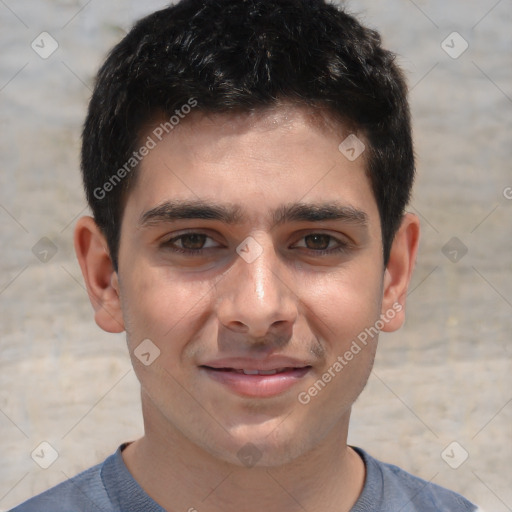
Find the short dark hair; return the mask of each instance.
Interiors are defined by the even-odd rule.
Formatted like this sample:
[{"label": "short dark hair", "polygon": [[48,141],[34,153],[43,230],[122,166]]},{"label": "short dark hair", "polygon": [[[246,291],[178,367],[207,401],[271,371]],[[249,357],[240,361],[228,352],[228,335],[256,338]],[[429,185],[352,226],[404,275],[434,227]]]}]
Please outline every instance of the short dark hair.
[{"label": "short dark hair", "polygon": [[395,54],[382,48],[380,35],[374,30],[364,27],[352,16],[324,0],[182,0],[139,21],[112,50],[99,71],[83,131],[81,168],[88,202],[98,225],[106,237],[114,267],[118,269],[118,249],[124,205],[137,171],[142,133],[145,125],[158,115],[170,118],[181,112],[185,105],[193,105],[196,111],[215,113],[248,112],[273,106],[284,100],[328,111],[332,116],[363,134],[366,142],[366,169],[380,214],[384,265],[388,261],[391,245],[409,199],[414,176],[414,158],[406,84],[402,72],[395,63]]}]

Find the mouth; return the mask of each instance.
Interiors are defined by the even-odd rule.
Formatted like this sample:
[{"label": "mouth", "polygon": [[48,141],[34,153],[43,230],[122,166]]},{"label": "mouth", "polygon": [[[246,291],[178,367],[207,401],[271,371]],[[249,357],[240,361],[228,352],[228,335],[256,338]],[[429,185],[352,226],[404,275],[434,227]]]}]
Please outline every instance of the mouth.
[{"label": "mouth", "polygon": [[234,372],[246,375],[273,375],[277,374],[296,370],[302,368],[289,367],[279,368],[267,370],[249,369],[224,368],[218,368],[212,367],[204,366],[202,367],[208,368],[215,371]]},{"label": "mouth", "polygon": [[263,369],[259,368],[247,368],[215,367],[203,365],[199,367],[209,379],[221,384],[224,387],[238,395],[255,398],[267,398],[282,394],[294,386],[304,378],[310,371],[312,367],[308,365],[307,366],[295,367],[288,366],[284,367]]}]

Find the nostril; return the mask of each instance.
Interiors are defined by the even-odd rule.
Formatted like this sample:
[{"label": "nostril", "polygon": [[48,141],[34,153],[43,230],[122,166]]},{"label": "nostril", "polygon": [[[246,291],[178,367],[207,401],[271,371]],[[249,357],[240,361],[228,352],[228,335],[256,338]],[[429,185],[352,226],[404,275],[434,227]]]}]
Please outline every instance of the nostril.
[{"label": "nostril", "polygon": [[249,331],[249,327],[247,325],[240,321],[232,320],[229,325],[230,329],[235,330],[238,332],[244,333],[244,334],[248,332]]}]

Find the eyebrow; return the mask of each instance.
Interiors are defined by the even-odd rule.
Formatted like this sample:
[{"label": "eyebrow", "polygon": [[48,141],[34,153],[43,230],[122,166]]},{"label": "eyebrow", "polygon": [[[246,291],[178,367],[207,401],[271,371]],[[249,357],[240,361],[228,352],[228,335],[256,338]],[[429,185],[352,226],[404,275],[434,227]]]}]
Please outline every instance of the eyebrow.
[{"label": "eyebrow", "polygon": [[[216,220],[231,225],[244,223],[247,219],[243,212],[241,205],[235,204],[222,204],[201,200],[174,200],[165,202],[143,213],[139,220],[139,228],[151,227],[161,223],[193,219]],[[297,222],[316,222],[337,220],[366,227],[368,223],[368,217],[365,212],[348,205],[343,205],[337,202],[313,203],[298,202],[285,205],[271,211],[272,228],[286,223]]]}]

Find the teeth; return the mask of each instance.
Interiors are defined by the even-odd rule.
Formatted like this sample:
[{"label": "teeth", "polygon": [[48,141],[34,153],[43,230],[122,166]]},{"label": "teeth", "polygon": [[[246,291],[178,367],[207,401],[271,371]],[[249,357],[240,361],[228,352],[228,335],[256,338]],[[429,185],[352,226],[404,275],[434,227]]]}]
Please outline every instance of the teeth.
[{"label": "teeth", "polygon": [[279,368],[281,369],[267,370],[249,370],[245,369],[238,371],[248,375],[273,375],[280,372],[284,371],[286,368]]}]

